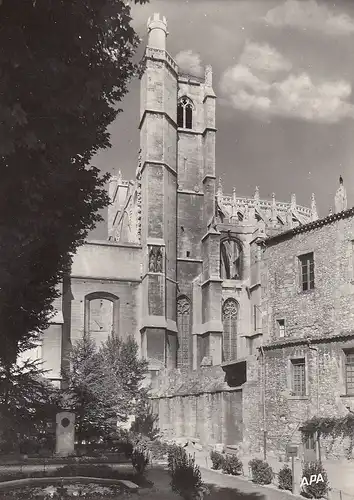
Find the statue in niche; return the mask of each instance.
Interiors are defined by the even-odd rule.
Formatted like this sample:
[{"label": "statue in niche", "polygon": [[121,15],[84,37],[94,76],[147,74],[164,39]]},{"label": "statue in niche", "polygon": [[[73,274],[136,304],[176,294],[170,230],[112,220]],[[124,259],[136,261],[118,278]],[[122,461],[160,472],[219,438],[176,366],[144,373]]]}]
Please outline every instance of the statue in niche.
[{"label": "statue in niche", "polygon": [[162,271],[162,251],[160,247],[159,246],[156,250],[156,263],[155,267],[156,271],[155,272],[161,273]]},{"label": "statue in niche", "polygon": [[163,262],[163,257],[161,247],[156,247],[154,246],[150,248],[149,257],[149,272],[162,272]]},{"label": "statue in niche", "polygon": [[151,247],[150,249],[149,256],[149,272],[155,272],[155,264],[156,260],[155,251],[155,247]]},{"label": "statue in niche", "polygon": [[237,241],[234,240],[229,237],[227,240],[222,241],[221,246],[221,278],[225,279],[229,279],[236,280],[241,278],[241,254],[240,247]]}]

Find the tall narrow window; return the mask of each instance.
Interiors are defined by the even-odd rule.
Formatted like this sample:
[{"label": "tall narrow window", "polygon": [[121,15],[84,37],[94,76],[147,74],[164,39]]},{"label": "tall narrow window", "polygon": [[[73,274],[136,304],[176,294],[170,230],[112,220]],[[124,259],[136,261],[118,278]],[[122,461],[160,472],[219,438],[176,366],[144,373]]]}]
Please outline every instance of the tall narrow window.
[{"label": "tall narrow window", "polygon": [[313,253],[309,253],[299,257],[300,266],[301,274],[301,287],[303,291],[307,291],[313,289],[314,289],[314,257]]},{"label": "tall narrow window", "polygon": [[182,97],[178,102],[177,111],[177,126],[181,128],[192,129],[193,123],[193,104],[190,99],[186,97]]},{"label": "tall narrow window", "polygon": [[229,361],[237,358],[237,330],[238,308],[238,303],[233,299],[228,299],[224,302],[222,311],[223,329],[223,361]]},{"label": "tall narrow window", "polygon": [[222,279],[226,279],[237,280],[242,279],[242,251],[241,246],[238,241],[237,241],[231,237],[222,240],[220,247],[220,275]]},{"label": "tall narrow window", "polygon": [[347,351],[345,355],[346,356],[345,365],[345,370],[346,390],[346,394],[349,395],[354,395],[354,350],[350,351]]},{"label": "tall narrow window", "polygon": [[278,337],[282,338],[285,337],[285,320],[283,319],[278,319],[277,322],[277,329]]},{"label": "tall narrow window", "polygon": [[89,333],[91,337],[99,348],[101,343],[106,341],[109,336],[113,334],[118,334],[119,312],[119,298],[109,293],[100,292],[90,294],[85,297],[85,332]]},{"label": "tall narrow window", "polygon": [[306,396],[306,382],[305,375],[306,377],[305,365],[305,361],[304,357],[299,359],[294,359],[291,361],[292,369],[292,391],[295,396]]},{"label": "tall narrow window", "polygon": [[255,304],[253,307],[253,319],[254,331],[257,331],[257,307]]},{"label": "tall narrow window", "polygon": [[184,296],[180,296],[177,301],[177,316],[178,338],[177,367],[188,367],[190,366],[192,354],[191,349],[191,307],[190,300]]}]

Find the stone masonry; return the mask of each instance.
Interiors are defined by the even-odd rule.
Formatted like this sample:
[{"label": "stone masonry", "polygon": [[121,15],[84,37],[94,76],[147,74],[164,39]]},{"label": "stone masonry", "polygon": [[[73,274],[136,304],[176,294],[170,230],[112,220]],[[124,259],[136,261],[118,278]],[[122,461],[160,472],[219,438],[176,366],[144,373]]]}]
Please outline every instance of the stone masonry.
[{"label": "stone masonry", "polygon": [[[234,189],[228,196],[216,178],[215,152],[216,132],[215,114],[216,98],[213,88],[212,67],[206,66],[203,78],[183,74],[166,49],[167,23],[163,16],[155,13],[148,21],[148,42],[145,54],[145,71],[141,81],[140,116],[136,118],[140,133],[140,146],[135,177],[132,181],[123,180],[121,174],[112,177],[109,188],[110,203],[107,241],[89,241],[79,249],[74,259],[71,274],[62,284],[62,298],[55,303],[58,312],[38,349],[53,382],[60,384],[62,367],[71,346],[86,330],[99,344],[111,334],[136,338],[142,356],[148,360],[153,407],[158,415],[161,432],[168,438],[190,436],[206,444],[239,445],[245,452],[262,450],[265,431],[269,448],[283,452],[289,439],[299,439],[297,428],[302,421],[313,414],[344,413],[353,400],[345,392],[345,352],[351,346],[354,282],[353,256],[354,226],[352,212],[347,210],[345,191],[342,180],[336,199],[336,214],[319,221],[314,196],[308,208],[299,206],[293,194],[289,202],[261,199],[258,187],[252,197],[239,197]],[[300,290],[299,256],[314,253],[314,288],[307,291]],[[293,370],[299,387],[305,386],[304,395],[293,395]]]}]

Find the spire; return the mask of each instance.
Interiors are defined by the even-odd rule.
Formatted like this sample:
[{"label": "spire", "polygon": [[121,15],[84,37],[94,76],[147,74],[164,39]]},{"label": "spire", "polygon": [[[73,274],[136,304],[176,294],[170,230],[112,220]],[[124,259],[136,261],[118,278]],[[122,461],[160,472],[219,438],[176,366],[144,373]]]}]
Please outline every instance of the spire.
[{"label": "spire", "polygon": [[232,197],[233,205],[236,206],[237,202],[236,192],[236,188],[234,186],[233,189],[233,193]]},{"label": "spire", "polygon": [[220,197],[222,197],[223,193],[223,190],[221,177],[220,176],[219,180],[217,192],[217,196]]},{"label": "spire", "polygon": [[316,194],[312,193],[311,200],[311,220],[314,221],[318,219],[317,207],[316,204],[315,195]]},{"label": "spire", "polygon": [[277,209],[276,202],[275,193],[272,193],[271,213],[271,219],[273,223],[276,223],[277,215]]},{"label": "spire", "polygon": [[254,195],[254,199],[257,203],[259,201],[260,197],[259,191],[259,187],[257,185],[255,191]]},{"label": "spire", "polygon": [[122,174],[120,169],[118,172],[117,178],[118,180],[118,184],[121,184],[122,182]]},{"label": "spire", "polygon": [[337,213],[343,211],[347,209],[347,196],[346,189],[345,189],[342,176],[340,176],[339,179],[339,186],[336,192],[335,199],[335,213]]},{"label": "spire", "polygon": [[297,195],[293,194],[291,196],[291,210],[293,210],[291,211],[296,210],[296,196]]}]

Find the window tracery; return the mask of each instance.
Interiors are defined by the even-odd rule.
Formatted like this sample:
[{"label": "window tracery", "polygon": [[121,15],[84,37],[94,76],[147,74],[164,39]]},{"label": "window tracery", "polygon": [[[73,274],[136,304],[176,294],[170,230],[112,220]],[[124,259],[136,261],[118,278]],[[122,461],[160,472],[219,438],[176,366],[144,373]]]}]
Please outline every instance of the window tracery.
[{"label": "window tracery", "polygon": [[179,100],[177,108],[177,126],[181,128],[192,129],[193,123],[193,103],[188,97],[184,96]]},{"label": "window tracery", "polygon": [[224,303],[222,309],[223,335],[223,360],[228,361],[237,358],[237,332],[238,310],[238,304],[236,300],[229,298]]},{"label": "window tracery", "polygon": [[190,351],[191,327],[191,304],[189,299],[185,296],[180,296],[177,301],[177,322],[179,342],[178,349],[177,360],[178,366],[189,366]]}]

